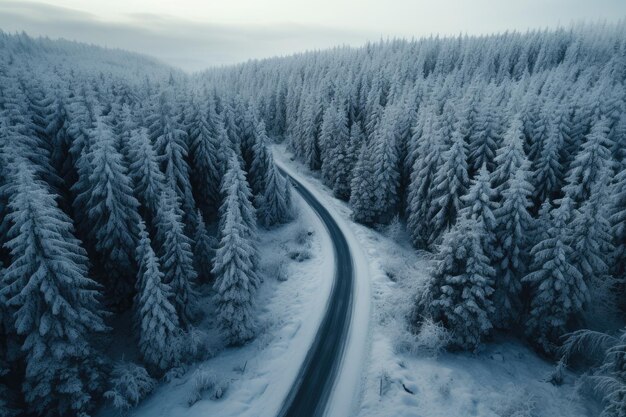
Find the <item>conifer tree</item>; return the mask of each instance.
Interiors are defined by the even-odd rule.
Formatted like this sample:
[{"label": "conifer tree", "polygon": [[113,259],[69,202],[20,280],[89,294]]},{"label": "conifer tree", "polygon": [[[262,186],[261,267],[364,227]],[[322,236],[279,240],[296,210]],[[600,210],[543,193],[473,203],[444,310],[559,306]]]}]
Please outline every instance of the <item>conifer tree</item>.
[{"label": "conifer tree", "polygon": [[271,161],[271,154],[267,147],[268,139],[265,130],[265,125],[262,120],[255,125],[254,136],[254,143],[252,147],[252,161],[248,177],[253,195],[258,196],[262,195],[265,189],[265,181],[268,175],[268,170],[269,168],[268,161]]},{"label": "conifer tree", "polygon": [[613,252],[611,227],[608,216],[608,208],[605,203],[608,199],[608,186],[607,171],[599,179],[597,186],[593,190],[588,200],[584,202],[580,209],[574,212],[573,219],[568,229],[571,233],[568,238],[573,250],[573,264],[581,274],[586,286],[592,290],[610,286],[609,268],[610,256]]},{"label": "conifer tree", "polygon": [[519,115],[514,117],[508,129],[503,138],[503,144],[498,150],[494,161],[496,166],[492,174],[492,186],[498,192],[497,201],[501,200],[503,191],[506,187],[506,182],[513,177],[519,168],[529,169],[530,166],[523,149],[524,139],[523,125]]},{"label": "conifer tree", "polygon": [[485,231],[478,220],[463,218],[444,236],[429,291],[430,300],[429,309],[434,320],[440,322],[452,332],[451,346],[459,348],[468,349],[476,349],[492,329],[491,317],[493,308],[491,299],[494,271],[482,249],[481,236]]},{"label": "conifer tree", "polygon": [[190,131],[191,175],[191,181],[195,195],[195,199],[200,209],[204,216],[210,219],[214,218],[217,213],[219,202],[219,192],[220,176],[218,154],[219,143],[218,142],[217,130],[212,126],[209,117],[209,112],[205,106],[198,105],[191,120]]},{"label": "conifer tree", "polygon": [[539,207],[545,200],[557,198],[562,186],[563,176],[561,163],[561,159],[562,139],[555,124],[550,123],[547,128],[546,134],[542,147],[539,151],[535,162],[533,165],[532,182],[534,187],[533,199],[536,207]]},{"label": "conifer tree", "polygon": [[547,231],[547,237],[532,248],[530,255],[533,260],[529,274],[524,277],[523,281],[529,283],[531,287],[531,295],[530,316],[526,323],[526,330],[529,337],[545,352],[553,355],[560,344],[561,338],[568,329],[568,324],[581,313],[584,305],[588,300],[588,289],[581,273],[572,263],[573,250],[567,240],[567,224],[571,215],[571,203],[567,197],[561,201],[561,206],[552,210],[552,225]]},{"label": "conifer tree", "polygon": [[130,161],[129,170],[129,176],[132,180],[135,195],[142,207],[144,216],[150,219],[154,218],[161,193],[164,189],[165,185],[165,178],[162,172],[160,171],[156,153],[147,135],[147,130],[143,128],[131,132],[129,140],[129,152],[128,157]]},{"label": "conifer tree", "polygon": [[139,245],[137,249],[137,262],[139,266],[137,278],[137,294],[135,298],[135,313],[137,318],[139,334],[139,347],[144,361],[150,366],[161,372],[166,371],[177,364],[180,359],[176,357],[174,349],[175,340],[180,329],[177,312],[171,301],[173,296],[170,286],[164,282],[164,276],[160,269],[159,261],[152,247],[145,225],[142,220],[139,225],[140,235]]},{"label": "conifer tree", "polygon": [[88,278],[88,261],[85,252],[74,235],[71,221],[58,207],[52,195],[35,177],[27,162],[21,162],[13,178],[17,186],[9,204],[11,212],[9,216],[13,225],[9,233],[11,238],[6,244],[11,251],[12,261],[7,270],[2,294],[7,300],[8,306],[15,311],[13,323],[22,343],[22,350],[26,367],[23,385],[23,390],[29,411],[42,416],[52,416],[78,414],[89,411],[94,405],[94,395],[102,388],[96,353],[89,343],[89,339],[93,334],[105,331],[97,284]]},{"label": "conifer tree", "polygon": [[152,116],[148,119],[149,127],[149,135],[155,147],[166,182],[175,192],[181,203],[184,214],[184,220],[187,227],[191,228],[195,223],[194,219],[196,212],[189,176],[189,167],[187,161],[188,153],[186,133],[181,128],[174,116],[171,103],[167,95],[163,92],[154,107]]},{"label": "conifer tree", "polygon": [[433,187],[437,170],[442,162],[442,148],[444,141],[439,124],[439,119],[436,115],[432,115],[430,120],[424,127],[421,133],[421,138],[414,137],[413,141],[419,141],[419,145],[417,150],[408,191],[408,201],[407,208],[408,216],[407,227],[410,233],[413,244],[420,249],[427,249],[431,235],[429,215],[434,198]]},{"label": "conifer tree", "polygon": [[350,136],[349,140],[341,145],[337,157],[339,161],[337,169],[335,182],[332,187],[335,196],[345,200],[349,200],[351,193],[351,183],[352,175],[357,159],[360,147],[364,140],[364,135],[359,122],[354,122],[350,129]]},{"label": "conifer tree", "polygon": [[386,224],[395,216],[399,208],[400,198],[399,194],[401,166],[396,144],[395,129],[395,112],[391,111],[386,111],[379,125],[378,137],[376,139],[373,157],[374,161],[373,189],[374,195],[374,204],[373,209],[376,222]]},{"label": "conifer tree", "polygon": [[529,236],[533,229],[533,223],[532,218],[528,210],[531,204],[532,187],[528,180],[530,173],[523,168],[529,164],[525,160],[522,165],[505,184],[500,207],[495,210],[497,241],[496,250],[497,254],[495,292],[493,297],[496,315],[493,323],[500,328],[506,328],[512,324],[518,319],[523,307],[521,281],[525,271],[529,246]]},{"label": "conifer tree", "polygon": [[211,270],[212,268],[212,261],[217,243],[215,239],[208,234],[202,214],[198,212],[198,223],[194,237],[193,253],[195,269],[198,275],[198,282],[204,283],[209,282],[212,278]]},{"label": "conifer tree", "polygon": [[255,291],[258,286],[259,281],[255,271],[255,231],[250,229],[242,213],[249,210],[251,205],[249,201],[239,190],[243,187],[237,182],[246,181],[235,153],[230,157],[227,177],[232,178],[232,182],[222,181],[222,191],[225,195],[225,200],[220,211],[221,217],[220,243],[215,255],[213,273],[216,278],[214,286],[217,293],[217,320],[224,333],[225,338],[229,344],[235,345],[243,344],[254,336],[255,326],[252,311]]},{"label": "conifer tree", "polygon": [[611,189],[612,198],[609,206],[610,214],[609,218],[611,226],[612,241],[614,249],[612,255],[611,273],[615,278],[620,279],[626,278],[626,167],[617,174]]},{"label": "conifer tree", "polygon": [[495,201],[496,193],[491,187],[490,176],[485,164],[474,178],[467,194],[461,198],[464,206],[459,212],[459,218],[466,218],[476,220],[482,225],[484,234],[481,237],[483,252],[490,260],[490,265],[495,266],[495,262],[498,257],[498,253],[496,249],[496,218],[494,213],[498,206]]},{"label": "conifer tree", "polygon": [[589,198],[593,189],[597,184],[599,177],[605,169],[612,168],[611,153],[611,144],[608,138],[609,130],[608,119],[602,117],[594,123],[581,148],[572,163],[570,171],[567,178],[567,184],[564,189],[565,193],[578,205]]},{"label": "conifer tree", "polygon": [[361,147],[359,157],[354,169],[351,184],[350,205],[352,209],[352,218],[357,222],[369,225],[373,224],[376,220],[376,214],[373,209],[374,199],[374,184],[373,180],[374,170],[372,151],[368,146],[367,142],[364,142]]},{"label": "conifer tree", "polygon": [[339,169],[339,165],[343,163],[339,158],[341,147],[345,145],[349,139],[349,133],[347,116],[344,108],[339,102],[333,101],[324,114],[320,135],[321,161],[321,169],[323,182],[330,187],[333,187],[337,179],[337,173]]},{"label": "conifer tree", "polygon": [[[265,182],[265,189],[263,194],[259,199],[258,208],[258,216],[259,220],[265,227],[269,227],[286,222],[290,219],[291,215],[289,202],[285,200],[284,187],[283,183],[288,180],[280,176],[274,163],[271,159],[267,161],[268,168],[267,175]],[[268,154],[268,159],[271,158]]]},{"label": "conifer tree", "polygon": [[195,317],[197,312],[197,296],[194,286],[197,275],[194,267],[191,241],[185,234],[182,219],[182,212],[178,198],[172,190],[168,190],[162,193],[157,211],[156,226],[156,240],[159,247],[158,252],[161,263],[161,268],[164,274],[164,281],[171,289],[173,296],[172,302],[176,309],[177,314],[182,326],[187,327]]},{"label": "conifer tree", "polygon": [[451,227],[456,221],[457,215],[462,205],[461,198],[467,191],[469,184],[466,156],[466,146],[464,138],[459,131],[455,131],[452,135],[450,148],[442,155],[443,163],[438,169],[433,182],[432,186],[434,197],[432,205],[429,211],[431,233],[428,241],[431,245],[438,240],[443,232]]}]

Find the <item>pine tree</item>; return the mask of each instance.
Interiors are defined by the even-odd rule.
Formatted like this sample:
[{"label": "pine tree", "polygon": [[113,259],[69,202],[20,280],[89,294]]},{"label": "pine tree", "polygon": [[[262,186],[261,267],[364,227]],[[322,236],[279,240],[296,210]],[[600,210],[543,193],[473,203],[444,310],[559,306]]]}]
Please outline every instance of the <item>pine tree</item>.
[{"label": "pine tree", "polygon": [[220,175],[218,155],[218,132],[209,119],[209,112],[205,106],[197,106],[194,113],[190,128],[191,174],[191,180],[197,203],[204,215],[209,219],[215,218],[219,204],[219,193]]},{"label": "pine tree", "polygon": [[575,214],[569,228],[570,234],[568,238],[573,250],[572,263],[581,274],[586,286],[593,290],[604,288],[611,286],[609,272],[610,256],[613,252],[613,247],[611,241],[611,227],[608,216],[608,208],[605,203],[608,199],[608,189],[607,172],[601,178],[588,199]]},{"label": "pine tree", "polygon": [[190,229],[195,223],[195,218],[196,211],[189,176],[189,167],[187,161],[188,154],[186,133],[175,119],[170,101],[167,95],[163,93],[156,104],[152,115],[149,119],[149,135],[155,147],[166,182],[175,192],[182,204],[185,224]]},{"label": "pine tree", "polygon": [[431,245],[439,239],[443,232],[450,228],[456,221],[457,215],[462,205],[461,198],[467,191],[469,184],[466,157],[465,140],[459,131],[455,131],[452,136],[450,148],[442,154],[443,164],[439,166],[432,185],[434,196],[433,202],[429,212],[431,233],[428,242]]},{"label": "pine tree", "polygon": [[227,341],[230,345],[241,345],[253,337],[255,328],[252,310],[254,299],[254,294],[259,282],[255,270],[255,231],[250,229],[243,215],[244,211],[249,210],[250,202],[240,191],[241,187],[237,182],[245,180],[237,157],[233,154],[229,160],[228,177],[236,180],[232,182],[223,181],[222,191],[226,196],[220,212],[222,213],[220,236],[220,243],[215,255],[213,273],[216,278],[214,286],[217,293],[217,319]]},{"label": "pine tree", "polygon": [[493,326],[490,319],[493,308],[491,299],[494,271],[482,250],[481,237],[484,233],[483,227],[478,220],[462,218],[444,237],[437,260],[433,278],[429,288],[430,303],[429,308],[434,320],[440,322],[452,332],[451,346],[465,349],[476,349],[485,337],[489,335]]},{"label": "pine tree", "polygon": [[373,180],[374,170],[372,151],[368,146],[367,142],[364,142],[361,148],[357,162],[354,169],[351,184],[350,205],[352,209],[352,218],[354,221],[368,225],[374,224],[376,220],[376,214],[373,209],[374,201],[374,184]]},{"label": "pine tree", "polygon": [[495,211],[497,240],[496,249],[497,254],[495,291],[494,298],[495,313],[494,324],[500,328],[507,328],[518,320],[523,307],[521,279],[524,275],[529,247],[529,236],[533,229],[533,220],[528,210],[531,204],[532,187],[528,180],[530,174],[523,167],[529,165],[525,160],[519,169],[514,173],[514,177],[505,182],[501,205]]},{"label": "pine tree", "polygon": [[465,206],[459,211],[459,218],[464,218],[476,220],[482,225],[484,234],[481,238],[483,252],[490,260],[490,265],[494,266],[499,254],[496,249],[496,219],[494,213],[498,206],[495,201],[496,193],[491,186],[489,173],[485,164],[474,178],[467,194],[460,198]]},{"label": "pine tree", "polygon": [[324,113],[320,136],[320,145],[321,151],[320,153],[322,178],[325,184],[331,187],[336,183],[339,167],[343,162],[340,158],[340,151],[342,146],[349,141],[349,133],[347,116],[344,108],[339,102],[333,101]]},{"label": "pine tree", "polygon": [[494,161],[496,165],[495,169],[492,174],[492,186],[498,192],[497,201],[501,200],[503,191],[506,187],[506,183],[514,176],[518,169],[529,169],[529,164],[526,158],[523,147],[524,141],[523,125],[519,115],[514,117],[508,129],[503,138],[503,144],[498,150]]},{"label": "pine tree", "polygon": [[18,167],[14,178],[16,189],[9,204],[11,211],[10,217],[13,224],[9,233],[11,238],[7,244],[11,251],[12,261],[7,270],[2,293],[8,304],[14,311],[14,327],[21,339],[26,367],[23,388],[26,402],[31,412],[44,416],[72,415],[90,411],[94,404],[94,395],[99,391],[101,383],[97,357],[89,342],[90,335],[106,330],[100,305],[98,286],[87,277],[88,261],[85,252],[74,235],[71,221],[58,207],[53,197],[41,183],[35,179],[33,171],[24,161]]},{"label": "pine tree", "polygon": [[119,153],[115,147],[115,138],[110,128],[103,120],[99,118],[94,134],[94,140],[91,160],[92,168],[89,178],[89,189],[79,197],[86,202],[85,207],[90,226],[90,234],[99,257],[99,265],[105,284],[105,290],[109,293],[111,302],[124,308],[132,299],[136,270],[134,254],[138,238],[137,226],[139,222],[138,202],[133,195],[131,183]]},{"label": "pine tree", "polygon": [[135,298],[135,312],[138,323],[137,327],[139,331],[139,347],[144,361],[150,366],[155,368],[162,373],[175,365],[179,362],[174,350],[175,341],[180,330],[177,312],[171,301],[173,296],[170,286],[164,283],[164,276],[160,269],[159,261],[152,248],[150,239],[144,223],[140,222],[139,228],[140,232],[139,246],[137,248],[137,262],[139,266],[137,278],[137,294]]},{"label": "pine tree", "polygon": [[395,130],[395,112],[385,112],[383,117],[378,126],[379,129],[375,144],[375,150],[373,155],[374,165],[373,185],[374,199],[374,206],[373,206],[375,222],[386,224],[397,214],[399,208],[400,198],[399,194],[400,180],[400,173],[401,167],[396,143]]},{"label": "pine tree", "polygon": [[545,200],[557,198],[562,186],[563,176],[561,162],[562,139],[555,124],[550,123],[547,128],[546,134],[542,147],[539,151],[533,167],[532,180],[534,187],[533,199],[536,207],[539,207]]},{"label": "pine tree", "polygon": [[477,171],[485,164],[491,173],[495,166],[494,159],[501,140],[500,138],[498,114],[498,109],[496,101],[497,93],[494,86],[490,84],[490,88],[494,91],[481,102],[481,106],[475,119],[474,124],[471,128],[469,156],[470,164],[469,164],[473,171]]},{"label": "pine tree", "polygon": [[335,196],[345,200],[349,200],[351,193],[351,181],[352,175],[357,159],[359,150],[364,140],[364,135],[359,122],[354,122],[350,129],[350,136],[349,140],[341,145],[338,154],[339,163],[337,169],[335,182],[332,187]]},{"label": "pine tree", "polygon": [[611,189],[612,198],[609,204],[612,241],[614,248],[612,255],[611,273],[615,278],[620,279],[626,278],[626,167],[617,174]]},{"label": "pine tree", "polygon": [[274,162],[270,159],[267,163],[268,166],[267,177],[265,181],[265,190],[263,194],[260,198],[258,213],[259,220],[265,227],[269,227],[289,221],[291,217],[289,202],[285,200],[283,182],[288,181],[279,174]]},{"label": "pine tree", "polygon": [[532,293],[531,297],[530,316],[526,323],[526,330],[529,337],[545,352],[553,355],[561,342],[561,337],[568,331],[568,324],[580,314],[586,301],[588,301],[588,289],[581,273],[572,263],[573,250],[568,243],[567,234],[567,224],[571,215],[571,205],[567,196],[562,202],[560,207],[552,210],[552,225],[547,231],[547,237],[533,247],[530,253],[532,259],[531,272],[522,279],[530,284]]},{"label": "pine tree", "polygon": [[202,214],[198,212],[198,223],[194,237],[193,253],[195,269],[198,275],[198,282],[203,283],[209,282],[212,278],[211,270],[212,268],[212,261],[217,243],[215,239],[208,234]]},{"label": "pine tree", "polygon": [[269,168],[268,161],[271,161],[271,154],[267,147],[268,138],[265,132],[265,124],[260,120],[256,125],[254,133],[254,143],[252,149],[253,156],[248,177],[252,192],[255,196],[259,196],[263,194],[266,186],[265,181],[268,175],[268,170]]},{"label": "pine tree", "polygon": [[161,261],[161,268],[164,274],[164,281],[171,289],[173,296],[173,303],[182,326],[187,327],[196,316],[198,305],[196,292],[194,286],[197,275],[194,267],[191,241],[185,234],[182,219],[182,212],[178,198],[173,190],[169,189],[162,193],[157,211],[156,226],[157,231],[156,236],[159,257]]},{"label": "pine tree", "polygon": [[154,218],[161,192],[165,189],[165,178],[159,167],[156,153],[147,135],[147,130],[143,128],[131,132],[129,142],[129,152],[128,157],[130,161],[129,170],[129,176],[132,180],[134,187],[134,192],[144,211],[144,217],[150,219]]},{"label": "pine tree", "polygon": [[611,153],[611,144],[608,138],[609,131],[608,120],[603,117],[596,121],[577,155],[572,163],[570,171],[567,178],[567,184],[564,189],[565,193],[578,205],[589,198],[593,189],[597,184],[601,174],[605,169],[612,168]]},{"label": "pine tree", "polygon": [[[410,233],[413,244],[420,249],[427,249],[431,234],[429,217],[428,215],[434,201],[433,185],[438,167],[442,162],[442,148],[444,141],[439,124],[439,117],[432,114],[430,120],[423,128],[422,132],[415,132],[413,141],[419,142],[411,175],[411,182],[408,189],[408,201],[407,208],[408,216],[407,227]],[[419,139],[415,137],[418,133],[422,135]]]}]

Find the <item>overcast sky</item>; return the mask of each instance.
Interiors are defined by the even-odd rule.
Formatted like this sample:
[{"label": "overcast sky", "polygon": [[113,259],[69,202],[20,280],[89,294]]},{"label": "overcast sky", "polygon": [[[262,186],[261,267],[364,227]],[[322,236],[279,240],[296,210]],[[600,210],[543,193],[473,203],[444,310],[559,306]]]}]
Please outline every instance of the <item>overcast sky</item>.
[{"label": "overcast sky", "polygon": [[507,30],[563,26],[582,21],[592,22],[601,21],[613,22],[626,16],[626,0],[306,0],[68,0],[40,1],[0,0],[0,28],[6,32],[25,31],[32,35],[45,35],[55,38],[59,37],[145,53],[189,71],[199,70],[212,66],[241,62],[251,58],[260,58],[345,44],[358,46],[369,40],[398,36],[415,37],[433,34],[454,35],[461,33],[474,34],[492,33]]}]

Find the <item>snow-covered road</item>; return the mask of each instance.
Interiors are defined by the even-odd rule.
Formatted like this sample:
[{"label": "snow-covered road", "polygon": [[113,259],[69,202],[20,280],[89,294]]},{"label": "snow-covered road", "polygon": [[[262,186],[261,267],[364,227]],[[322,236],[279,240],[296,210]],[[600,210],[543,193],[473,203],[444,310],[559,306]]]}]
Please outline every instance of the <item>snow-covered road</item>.
[{"label": "snow-covered road", "polygon": [[326,313],[298,377],[279,415],[283,417],[327,416],[332,417],[341,417],[353,415],[358,404],[361,391],[362,371],[369,345],[369,289],[368,264],[356,239],[342,217],[334,213],[333,205],[328,203],[325,195],[320,193],[288,163],[279,155],[275,155],[275,159],[282,172],[289,175],[297,185],[296,189],[304,199],[316,212],[326,227],[333,242],[336,262],[335,278]]}]

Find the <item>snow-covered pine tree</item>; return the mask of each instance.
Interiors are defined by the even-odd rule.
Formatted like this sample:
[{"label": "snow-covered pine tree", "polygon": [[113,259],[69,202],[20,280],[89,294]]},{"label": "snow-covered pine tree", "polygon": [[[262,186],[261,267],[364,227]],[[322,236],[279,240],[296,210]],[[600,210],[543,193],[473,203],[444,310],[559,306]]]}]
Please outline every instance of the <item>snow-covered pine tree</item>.
[{"label": "snow-covered pine tree", "polygon": [[558,127],[553,123],[549,123],[543,140],[542,145],[534,162],[532,170],[532,181],[534,188],[533,198],[535,209],[538,209],[545,200],[558,198],[562,188],[563,176],[561,163],[563,142],[562,144],[562,137],[559,133]]},{"label": "snow-covered pine tree", "polygon": [[133,183],[135,195],[141,205],[143,217],[147,219],[152,227],[151,222],[155,215],[161,193],[165,186],[165,178],[162,172],[160,171],[156,153],[149,139],[145,127],[140,129],[134,130],[130,133],[128,157],[130,161],[129,170],[129,175]]},{"label": "snow-covered pine tree", "polygon": [[456,348],[469,349],[476,349],[492,329],[491,317],[493,308],[491,300],[494,271],[482,249],[481,236],[485,233],[479,219],[461,218],[453,228],[445,234],[438,255],[433,277],[429,287],[429,310],[434,320],[441,323],[452,332],[451,345]]},{"label": "snow-covered pine tree", "polygon": [[269,140],[266,133],[265,125],[263,121],[259,121],[255,126],[254,135],[254,143],[252,147],[252,164],[251,162],[248,178],[253,195],[260,196],[265,192],[265,181],[268,175],[268,161],[271,161],[271,155],[269,149],[266,147]]},{"label": "snow-covered pine tree", "polygon": [[73,234],[72,222],[58,207],[54,198],[42,183],[36,180],[32,170],[25,161],[17,166],[12,177],[16,187],[9,204],[12,224],[8,246],[11,251],[12,261],[6,271],[5,284],[1,291],[11,309],[15,312],[13,317],[15,329],[21,340],[25,366],[23,389],[26,402],[30,412],[43,416],[76,415],[89,411],[94,406],[95,394],[100,391],[102,382],[96,353],[89,343],[89,339],[93,334],[105,331],[98,287],[88,276],[88,260],[85,252]]},{"label": "snow-covered pine tree", "polygon": [[181,128],[174,116],[169,96],[164,92],[159,97],[148,120],[150,138],[154,144],[162,170],[165,176],[166,183],[174,190],[182,205],[185,224],[187,228],[191,229],[195,223],[196,210],[189,178],[189,167],[187,161],[188,153],[186,133]]},{"label": "snow-covered pine tree", "polygon": [[378,133],[375,139],[374,146],[373,160],[374,164],[373,181],[373,188],[374,198],[373,203],[374,221],[377,223],[387,224],[397,213],[399,208],[400,198],[399,193],[401,168],[400,161],[396,144],[396,114],[393,108],[388,111],[385,111],[378,125]]},{"label": "snow-covered pine tree", "polygon": [[[582,278],[592,293],[596,291],[600,292],[604,289],[614,287],[610,274],[609,267],[613,251],[611,229],[606,202],[608,201],[608,172],[604,172],[599,179],[588,200],[583,203],[579,210],[575,211],[572,222],[568,229],[570,233],[569,241],[574,251],[572,258],[574,266],[581,272]],[[603,300],[596,300],[603,303]]]},{"label": "snow-covered pine tree", "polygon": [[512,120],[509,127],[504,136],[502,145],[498,150],[494,161],[496,165],[495,169],[492,174],[491,182],[494,189],[497,193],[496,201],[502,200],[502,193],[506,187],[506,182],[512,179],[519,168],[529,169],[530,165],[524,153],[524,139],[523,124],[519,115],[516,115]]},{"label": "snow-covered pine tree", "polygon": [[498,206],[495,201],[496,193],[491,186],[490,179],[490,175],[485,164],[478,172],[476,176],[472,181],[468,193],[460,198],[464,206],[459,212],[459,218],[467,218],[476,220],[482,224],[484,234],[481,237],[483,252],[490,260],[490,265],[495,267],[495,262],[498,258],[498,253],[496,249],[496,219],[494,213]]},{"label": "snow-covered pine tree", "polygon": [[195,269],[198,275],[198,282],[203,283],[209,282],[212,278],[211,270],[212,268],[212,261],[217,243],[216,239],[208,234],[205,222],[201,213],[199,211],[198,216],[198,222],[194,236],[193,254]]},{"label": "snow-covered pine tree", "polygon": [[454,131],[451,138],[451,144],[449,149],[443,153],[442,157],[443,163],[438,168],[432,186],[432,191],[434,194],[433,202],[428,213],[430,219],[430,235],[427,244],[432,245],[438,241],[442,234],[452,226],[456,221],[458,212],[462,206],[461,198],[467,191],[469,184],[468,170],[466,155],[466,146],[465,139],[460,131]]},{"label": "snow-covered pine tree", "polygon": [[626,278],[626,167],[617,174],[611,189],[612,198],[609,204],[612,241],[614,248],[612,255],[611,273],[616,279],[621,280]]},{"label": "snow-covered pine tree", "polygon": [[551,211],[552,224],[546,232],[546,238],[535,245],[530,253],[532,261],[529,273],[522,279],[531,286],[530,316],[526,322],[526,330],[527,334],[539,348],[548,354],[555,354],[561,342],[561,338],[569,329],[568,325],[574,320],[578,319],[584,305],[589,299],[589,291],[582,274],[573,263],[574,251],[568,241],[568,225],[572,211],[572,203],[568,196],[560,200],[560,206]]},{"label": "snow-covered pine tree", "polygon": [[91,172],[89,178],[89,188],[78,197],[85,202],[85,215],[90,225],[89,234],[99,258],[97,264],[110,303],[123,308],[127,307],[132,299],[135,280],[136,266],[134,253],[137,245],[138,237],[137,226],[139,222],[138,203],[133,194],[132,183],[122,162],[122,158],[115,146],[115,138],[111,129],[102,118],[98,118],[93,135],[93,145],[91,160]]},{"label": "snow-covered pine tree", "polygon": [[164,274],[164,281],[171,289],[173,296],[173,303],[176,309],[178,317],[182,326],[187,327],[196,316],[198,310],[197,295],[194,286],[197,275],[194,267],[191,240],[185,235],[182,217],[182,212],[178,198],[174,191],[169,188],[161,194],[156,219],[156,240],[158,248],[157,252],[161,263],[161,269]]},{"label": "snow-covered pine tree", "polygon": [[170,286],[164,282],[164,276],[160,269],[160,263],[152,247],[145,225],[142,220],[139,225],[140,239],[136,254],[139,267],[137,278],[137,291],[134,308],[139,332],[139,346],[143,359],[146,364],[159,372],[164,372],[178,363],[180,359],[176,357],[174,348],[176,339],[180,331],[178,315],[172,303],[173,296]]},{"label": "snow-covered pine tree", "polygon": [[496,234],[497,238],[496,249],[496,280],[494,286],[495,292],[493,297],[495,310],[494,325],[500,328],[507,328],[519,319],[523,306],[521,281],[527,264],[527,254],[530,247],[530,235],[533,230],[533,220],[528,210],[531,205],[532,187],[528,180],[530,173],[524,168],[528,166],[528,161],[523,160],[521,166],[505,184],[500,205],[494,212],[496,220]]},{"label": "snow-covered pine tree", "polygon": [[290,204],[285,198],[284,191],[285,187],[283,183],[288,180],[280,175],[270,155],[266,156],[269,160],[266,163],[268,167],[264,193],[259,197],[258,210],[258,219],[265,227],[269,227],[289,221],[291,217]]},{"label": "snow-covered pine tree", "polygon": [[603,117],[595,121],[580,150],[573,161],[567,177],[567,184],[564,188],[564,192],[578,205],[588,199],[591,194],[592,190],[597,184],[599,178],[603,171],[612,167],[611,151],[612,145],[608,138],[609,130],[608,119]]},{"label": "snow-covered pine tree", "polygon": [[[431,109],[427,111],[430,115],[421,131],[416,131],[412,141],[419,143],[416,153],[411,175],[411,181],[408,188],[408,199],[407,210],[408,216],[407,225],[413,244],[420,249],[426,249],[431,235],[429,216],[428,215],[434,199],[433,185],[438,168],[442,162],[443,147],[445,140],[441,133],[439,117]],[[418,139],[416,134],[422,134]]]},{"label": "snow-covered pine tree", "polygon": [[195,198],[200,210],[207,219],[213,219],[216,217],[220,199],[219,191],[220,181],[220,173],[218,155],[219,142],[216,129],[210,124],[215,122],[209,120],[209,111],[206,106],[200,105],[196,105],[191,124],[189,128],[190,132],[191,170],[190,177]]},{"label": "snow-covered pine tree", "polygon": [[495,166],[494,160],[496,152],[500,145],[501,137],[498,114],[498,105],[497,101],[498,95],[497,87],[493,84],[488,85],[489,90],[481,101],[479,110],[475,117],[474,124],[471,128],[469,141],[470,147],[468,155],[470,161],[469,165],[474,172],[479,170],[483,164],[487,164],[488,171],[492,172]]},{"label": "snow-covered pine tree", "polygon": [[324,113],[320,135],[320,151],[322,179],[327,186],[333,187],[337,179],[337,174],[340,166],[343,162],[340,157],[341,148],[350,140],[347,116],[345,109],[340,101],[333,100],[333,101]]},{"label": "snow-covered pine tree", "polygon": [[360,147],[364,140],[364,134],[359,122],[354,122],[350,128],[350,136],[348,141],[341,144],[338,155],[339,162],[337,169],[335,182],[332,187],[335,196],[344,200],[349,200],[351,193],[351,181],[352,175],[357,159]]},{"label": "snow-covered pine tree", "polygon": [[349,202],[352,209],[352,219],[360,223],[369,225],[374,224],[376,220],[376,214],[373,209],[374,199],[374,184],[373,180],[374,170],[373,151],[369,147],[366,141],[361,146],[359,157],[354,168],[351,183],[351,193]]},{"label": "snow-covered pine tree", "polygon": [[213,273],[216,278],[214,285],[216,291],[217,311],[217,320],[224,333],[225,338],[229,344],[235,345],[243,344],[254,336],[255,327],[252,309],[255,291],[259,284],[255,269],[256,258],[255,235],[255,230],[251,230],[242,213],[251,209],[251,202],[239,191],[242,187],[238,182],[245,181],[237,156],[233,153],[229,161],[227,176],[234,181],[223,181],[222,191],[225,195],[224,203],[220,211],[221,215],[220,242],[215,255]]}]

